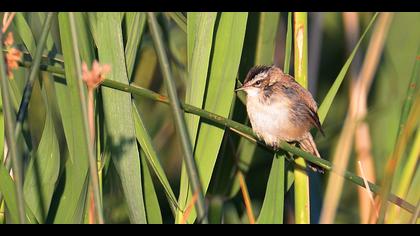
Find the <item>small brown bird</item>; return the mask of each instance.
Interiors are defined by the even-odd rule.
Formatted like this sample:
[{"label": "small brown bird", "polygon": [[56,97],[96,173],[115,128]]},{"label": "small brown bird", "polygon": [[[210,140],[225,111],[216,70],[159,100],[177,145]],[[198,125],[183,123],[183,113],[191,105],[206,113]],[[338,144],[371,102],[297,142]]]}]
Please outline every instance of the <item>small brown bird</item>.
[{"label": "small brown bird", "polygon": [[[235,91],[244,90],[247,94],[247,101],[246,106],[248,115],[254,132],[268,145],[277,150],[280,141],[295,142],[304,150],[309,152],[318,157],[320,156],[310,131],[311,127],[316,127],[324,135],[317,112],[317,105],[310,92],[297,83],[293,77],[284,73],[281,69],[275,66],[255,66],[248,73],[242,87],[239,88]],[[323,173],[323,169],[317,165],[310,164],[309,166],[315,171]]]}]

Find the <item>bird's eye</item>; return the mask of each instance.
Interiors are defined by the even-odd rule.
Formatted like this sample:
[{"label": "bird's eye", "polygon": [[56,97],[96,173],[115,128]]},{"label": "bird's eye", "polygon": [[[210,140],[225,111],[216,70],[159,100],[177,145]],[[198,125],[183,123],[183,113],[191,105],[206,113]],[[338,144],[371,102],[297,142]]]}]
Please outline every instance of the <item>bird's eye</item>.
[{"label": "bird's eye", "polygon": [[261,84],[261,80],[259,80],[255,82],[255,85],[259,86]]}]

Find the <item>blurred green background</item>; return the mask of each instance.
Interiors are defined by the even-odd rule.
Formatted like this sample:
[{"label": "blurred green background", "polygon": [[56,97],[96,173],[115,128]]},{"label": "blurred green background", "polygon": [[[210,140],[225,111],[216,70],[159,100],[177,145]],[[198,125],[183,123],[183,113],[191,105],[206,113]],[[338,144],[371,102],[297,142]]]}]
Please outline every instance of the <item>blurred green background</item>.
[{"label": "blurred green background", "polygon": [[[420,46],[420,27],[415,27],[420,20],[420,13],[394,13],[385,40],[383,48],[368,97],[366,121],[370,128],[371,144],[376,183],[380,185],[384,183],[385,167],[394,149],[402,110]],[[237,168],[244,170],[245,178],[254,212],[257,217],[264,200],[273,154],[260,146],[253,151],[254,144],[241,140],[240,136],[228,129],[224,129],[214,168],[205,201],[212,206],[223,205],[223,223],[247,223],[248,219],[241,192],[235,175]],[[309,88],[318,104],[322,102],[357,42],[369,23],[374,13],[357,13],[356,29],[359,35],[355,35],[356,42],[349,41],[343,19],[343,13],[325,13],[309,12],[308,17],[308,70]],[[287,12],[275,13],[253,13],[247,14],[243,43],[235,44],[240,50],[238,68],[234,78],[220,78],[220,84],[234,84],[233,79],[243,81],[248,70],[257,63],[275,64],[283,69],[287,27]],[[133,100],[143,119],[164,171],[176,197],[180,195],[183,152],[170,106],[133,94]],[[164,44],[180,100],[185,102],[191,78],[188,73],[188,27],[190,13],[179,13],[178,18],[168,13],[155,13],[163,34]],[[333,102],[323,126],[326,136],[316,134],[314,138],[323,157],[331,162],[341,132],[348,112],[351,82],[361,69],[373,31],[372,28],[363,40],[350,69]],[[45,98],[49,85],[47,81],[52,76],[41,72],[34,88],[23,130],[31,144],[25,149],[26,159],[38,147],[43,133],[47,110],[52,112],[61,161],[61,172],[68,154],[65,147],[67,143],[63,128],[58,107],[62,103],[55,103],[49,109]],[[166,96],[167,91],[149,26],[144,19],[139,21],[143,28],[135,54],[133,73],[127,78],[134,85],[146,88]],[[130,223],[129,211],[118,169],[104,145],[99,148],[104,167],[102,172],[103,208],[106,223]],[[361,223],[357,186],[350,182],[345,181],[335,220],[336,223]],[[14,32],[16,44],[22,51],[30,51],[21,32],[30,29],[36,42],[42,30],[41,26],[46,13],[18,13],[10,30]],[[84,29],[87,33],[87,44],[97,45],[91,47],[92,58],[106,58],[103,53],[106,37],[102,35],[100,26],[93,26],[91,13],[80,13],[79,18],[84,28],[78,28],[80,38]],[[311,223],[319,223],[328,176],[311,173]],[[63,55],[63,39],[59,17],[54,17],[45,53],[49,58]],[[162,223],[171,223],[175,220],[163,188],[154,172],[150,170],[160,208]],[[249,125],[247,121],[245,108],[239,99],[233,98],[227,118]],[[284,223],[294,223],[293,186],[285,195]],[[273,43],[271,51],[260,51],[258,37],[266,26]],[[105,103],[103,91],[97,94],[98,132],[106,132],[102,126]],[[20,95],[25,85],[24,79],[29,69],[20,68],[14,72],[15,89]],[[129,27],[127,15],[120,13],[122,42],[125,46],[132,31]],[[408,201],[416,206],[420,196],[419,187],[412,186]],[[401,165],[395,171],[397,180],[413,143],[410,138]],[[348,170],[357,173],[356,155],[352,147]],[[231,27],[227,38],[242,35],[242,28]],[[52,206],[60,201],[55,198],[60,190],[60,182],[57,180]],[[42,62],[56,66],[63,64],[44,57]],[[218,13],[214,25],[223,24],[222,13]],[[204,152],[206,152],[205,143],[213,141],[197,138],[196,142],[204,142]],[[215,29],[211,46],[215,47],[217,38]],[[54,215],[50,213],[46,222],[54,222]],[[418,182],[419,176],[418,171],[410,183]],[[250,163],[237,163],[239,156]],[[210,70],[211,64],[206,76],[217,73]],[[392,192],[396,191],[398,182],[393,185]],[[286,160],[286,167],[291,168],[292,164]],[[294,67],[292,62],[290,71],[293,76]],[[235,63],[227,56],[227,63]],[[215,52],[211,51],[210,60],[212,60]],[[16,112],[18,103],[14,103]],[[415,170],[419,169],[416,161]],[[60,91],[56,88],[54,94]],[[3,137],[0,142],[3,147]]]}]

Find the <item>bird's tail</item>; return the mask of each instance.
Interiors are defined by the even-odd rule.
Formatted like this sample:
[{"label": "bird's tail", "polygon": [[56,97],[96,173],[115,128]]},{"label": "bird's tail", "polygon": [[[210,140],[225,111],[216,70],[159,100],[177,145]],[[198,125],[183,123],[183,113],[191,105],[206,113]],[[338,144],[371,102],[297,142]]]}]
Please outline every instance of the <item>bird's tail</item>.
[{"label": "bird's tail", "polygon": [[[299,145],[302,149],[303,150],[309,152],[315,156],[321,158],[321,157],[318,151],[315,143],[311,134],[308,132],[303,139],[299,141]],[[308,163],[309,167],[316,172],[323,173],[324,173],[324,168],[322,168],[322,167],[312,163]]]}]

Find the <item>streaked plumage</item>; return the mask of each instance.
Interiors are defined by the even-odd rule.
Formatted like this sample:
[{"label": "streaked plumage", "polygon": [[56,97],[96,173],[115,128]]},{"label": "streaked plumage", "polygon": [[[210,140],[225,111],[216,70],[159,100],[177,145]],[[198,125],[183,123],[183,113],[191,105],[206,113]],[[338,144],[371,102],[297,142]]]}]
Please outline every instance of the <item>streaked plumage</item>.
[{"label": "streaked plumage", "polygon": [[[272,66],[256,66],[250,70],[241,89],[247,93],[247,112],[254,132],[269,145],[274,148],[278,148],[279,141],[297,142],[301,148],[319,157],[320,155],[309,131],[313,127],[318,128],[324,135],[317,113],[317,105],[309,91],[296,82],[292,76],[283,73],[278,67]],[[314,167],[318,171],[323,171],[318,167]]]}]

